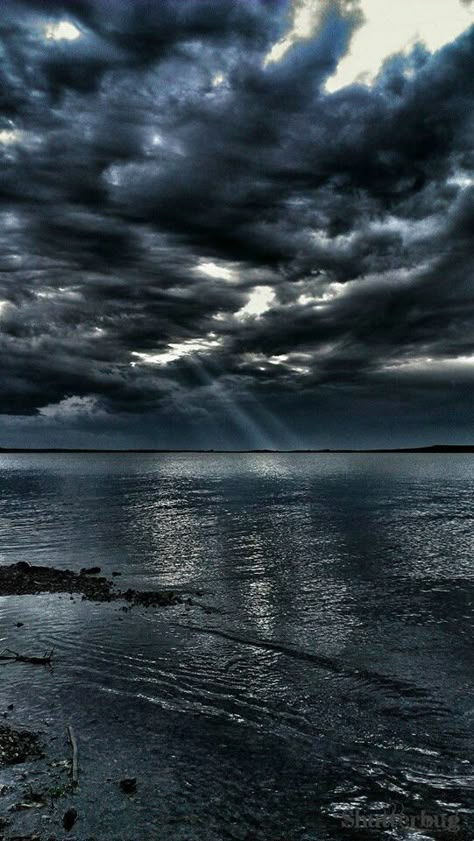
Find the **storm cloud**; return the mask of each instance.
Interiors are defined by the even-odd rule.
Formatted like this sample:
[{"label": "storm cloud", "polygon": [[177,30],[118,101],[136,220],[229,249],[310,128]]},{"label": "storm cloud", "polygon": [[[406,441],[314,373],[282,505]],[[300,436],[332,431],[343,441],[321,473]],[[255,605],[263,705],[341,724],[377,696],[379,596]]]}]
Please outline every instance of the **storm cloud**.
[{"label": "storm cloud", "polygon": [[474,221],[473,145],[474,31],[472,27],[434,53],[420,43],[387,59],[371,84],[355,83],[328,93],[327,85],[364,21],[359,3],[320,3],[317,27],[310,37],[295,38],[278,61],[267,58],[289,30],[296,10],[283,0],[62,0],[4,0],[0,20],[0,265],[1,431],[6,443],[71,445],[90,443],[160,446],[351,446],[466,440],[471,427],[474,362],[473,331],[474,297],[472,248]]}]

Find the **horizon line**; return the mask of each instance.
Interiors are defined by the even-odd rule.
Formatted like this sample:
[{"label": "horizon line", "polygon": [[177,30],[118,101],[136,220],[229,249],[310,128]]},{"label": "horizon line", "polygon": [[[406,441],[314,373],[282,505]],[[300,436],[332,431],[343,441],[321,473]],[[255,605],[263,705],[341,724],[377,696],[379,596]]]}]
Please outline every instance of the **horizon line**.
[{"label": "horizon line", "polygon": [[474,445],[469,444],[461,445],[436,444],[424,446],[388,448],[384,447],[366,448],[291,448],[280,449],[266,448],[246,448],[242,449],[234,448],[225,449],[221,448],[111,448],[65,447],[0,447],[0,454],[19,453],[101,454],[243,454],[355,454],[426,453],[474,453]]}]

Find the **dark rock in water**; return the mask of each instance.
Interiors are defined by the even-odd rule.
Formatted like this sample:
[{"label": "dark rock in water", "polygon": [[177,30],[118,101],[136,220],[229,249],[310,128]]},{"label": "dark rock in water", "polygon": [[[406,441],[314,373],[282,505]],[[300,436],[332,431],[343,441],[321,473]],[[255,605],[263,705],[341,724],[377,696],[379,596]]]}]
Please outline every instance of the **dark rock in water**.
[{"label": "dark rock in water", "polygon": [[64,815],[63,820],[63,825],[66,831],[70,831],[77,819],[77,811],[73,808],[69,808]]},{"label": "dark rock in water", "polygon": [[24,625],[24,623],[22,622],[17,622],[16,625],[17,628],[23,627]]},{"label": "dark rock in water", "polygon": [[137,786],[137,782],[136,778],[125,778],[120,781],[120,787],[123,792],[129,794],[135,793]]},{"label": "dark rock in water", "polygon": [[113,577],[121,576],[122,573],[117,571],[113,571],[112,574]]},{"label": "dark rock in water", "polygon": [[[46,592],[68,594],[74,602],[74,594],[78,594],[86,599],[98,602],[108,602],[122,600],[128,603],[129,608],[133,606],[150,607],[163,607],[176,605],[182,603],[183,598],[173,591],[142,591],[131,589],[122,592],[114,586],[113,582],[100,575],[101,567],[83,568],[80,573],[41,566],[31,566],[25,562],[9,566],[0,566],[0,596],[34,594]],[[18,628],[24,623],[17,623]]]},{"label": "dark rock in water", "polygon": [[29,572],[31,568],[31,566],[28,562],[24,561],[20,561],[15,565],[19,571]]},{"label": "dark rock in water", "polygon": [[178,596],[172,591],[138,591],[130,588],[126,591],[121,593],[121,597],[127,601],[135,605],[140,605],[145,607],[160,606],[169,606],[178,604],[182,602],[182,598]]},{"label": "dark rock in water", "polygon": [[97,575],[98,568],[92,568],[93,573],[89,570],[84,574],[41,566],[33,566],[21,569],[16,564],[11,566],[0,566],[0,596],[13,595],[34,594],[44,592],[73,594],[77,593],[95,601],[110,601],[117,598],[116,594],[112,592],[112,583]]}]

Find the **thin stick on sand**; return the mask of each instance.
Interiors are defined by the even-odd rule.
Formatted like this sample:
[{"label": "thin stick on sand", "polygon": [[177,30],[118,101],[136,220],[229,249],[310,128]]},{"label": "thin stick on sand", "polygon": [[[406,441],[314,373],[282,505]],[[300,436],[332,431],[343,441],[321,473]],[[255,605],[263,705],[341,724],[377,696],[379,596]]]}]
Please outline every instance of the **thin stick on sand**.
[{"label": "thin stick on sand", "polygon": [[67,728],[69,739],[72,749],[72,765],[71,767],[72,781],[75,786],[78,782],[78,754],[77,743],[73,729],[70,724]]}]

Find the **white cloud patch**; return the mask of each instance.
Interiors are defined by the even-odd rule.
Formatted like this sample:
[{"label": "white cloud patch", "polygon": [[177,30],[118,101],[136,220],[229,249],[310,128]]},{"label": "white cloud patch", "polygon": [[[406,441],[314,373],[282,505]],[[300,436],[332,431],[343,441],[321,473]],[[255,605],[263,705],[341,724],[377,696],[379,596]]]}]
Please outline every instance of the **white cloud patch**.
[{"label": "white cloud patch", "polygon": [[11,145],[17,143],[21,138],[22,134],[20,131],[13,129],[5,129],[0,131],[0,144],[7,145]]},{"label": "white cloud patch", "polygon": [[80,30],[75,25],[68,21],[59,21],[57,22],[47,24],[44,28],[44,33],[46,40],[60,41],[58,40],[75,41],[81,36]]},{"label": "white cloud patch", "polygon": [[317,30],[323,15],[327,8],[327,3],[322,0],[296,0],[293,4],[293,9],[291,25],[288,31],[281,40],[274,44],[264,60],[264,66],[274,62],[280,61],[291,47],[300,40],[305,40],[313,36]]},{"label": "white cloud patch", "polygon": [[454,175],[447,180],[447,184],[450,186],[454,186],[462,190],[469,188],[474,185],[474,179],[470,173],[464,171],[460,171],[455,175]]},{"label": "white cloud patch", "polygon": [[223,73],[219,72],[213,76],[212,81],[212,86],[214,87],[218,87],[223,84],[225,80],[225,76]]},{"label": "white cloud patch", "polygon": [[250,294],[247,304],[236,313],[236,318],[243,319],[249,317],[259,317],[269,310],[275,298],[275,294],[272,288],[268,286],[256,286]]},{"label": "white cloud patch", "polygon": [[254,365],[262,372],[269,371],[269,366],[278,366],[285,369],[290,372],[306,375],[311,372],[311,362],[314,356],[310,353],[298,352],[294,352],[286,354],[281,354],[268,356],[262,353],[246,353],[243,357],[243,363]]},{"label": "white cloud patch", "polygon": [[452,374],[452,375],[465,373],[470,375],[474,374],[474,355],[465,355],[456,357],[417,357],[407,360],[384,365],[382,369],[385,372],[413,374]]},{"label": "white cloud patch", "polygon": [[[355,82],[371,84],[387,58],[393,54],[407,52],[417,43],[423,43],[432,53],[453,40],[474,22],[474,4],[453,0],[360,0],[343,4],[345,13],[360,9],[364,21],[354,34],[349,51],[340,61],[336,73],[327,81],[326,88],[330,93]],[[321,24],[333,4],[325,0],[294,0],[291,25],[284,37],[274,45],[264,59],[264,66],[282,60],[292,46],[302,40],[317,37]]]},{"label": "white cloud patch", "polygon": [[362,0],[361,5],[365,21],[354,35],[349,52],[340,62],[335,74],[327,83],[327,90],[332,92],[357,81],[368,83],[372,82],[387,57],[396,53],[407,52],[417,43],[421,42],[432,52],[453,40],[474,22],[474,9],[458,0]]},{"label": "white cloud patch", "polygon": [[[159,353],[132,352],[132,356],[136,357],[142,364],[162,365],[166,365],[183,357],[190,356],[197,354],[206,353],[221,346],[222,340],[213,333],[209,333],[206,337],[189,339],[182,342],[174,342],[168,344],[168,349]],[[132,362],[132,368],[138,363]]]},{"label": "white cloud patch", "polygon": [[350,285],[351,284],[343,284],[336,282],[331,282],[317,292],[313,293],[310,291],[305,292],[300,295],[297,300],[300,305],[307,306],[312,306],[318,308],[326,304],[343,295]]},{"label": "white cloud patch", "polygon": [[50,421],[67,424],[71,422],[79,421],[81,422],[89,420],[95,421],[106,414],[99,401],[95,396],[90,395],[88,396],[72,396],[65,398],[57,404],[52,404],[42,407],[38,410],[41,417]]},{"label": "white cloud patch", "polygon": [[223,279],[229,281],[237,280],[236,270],[231,267],[226,266],[222,264],[218,264],[214,262],[202,262],[197,266],[195,270],[209,277],[217,279]]}]

